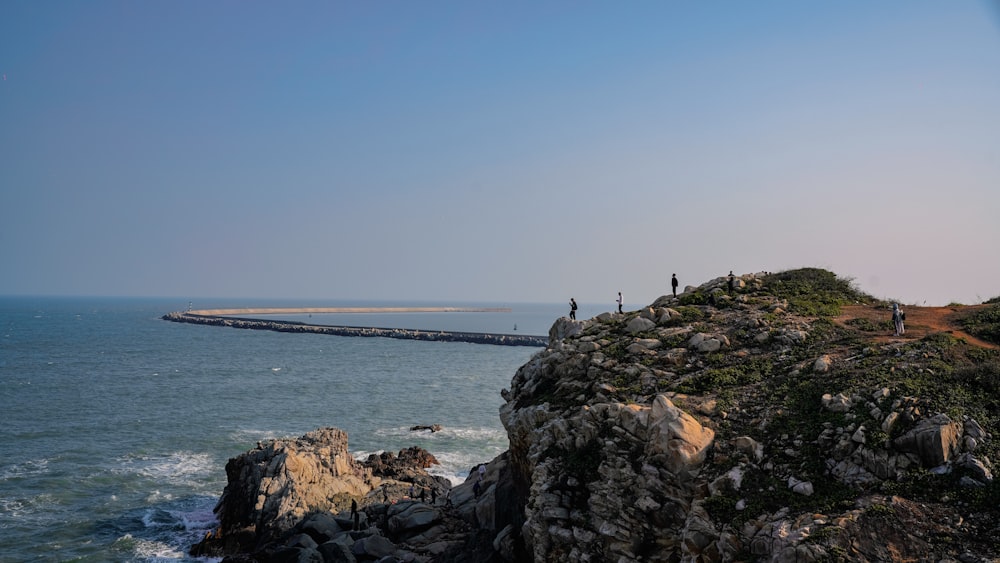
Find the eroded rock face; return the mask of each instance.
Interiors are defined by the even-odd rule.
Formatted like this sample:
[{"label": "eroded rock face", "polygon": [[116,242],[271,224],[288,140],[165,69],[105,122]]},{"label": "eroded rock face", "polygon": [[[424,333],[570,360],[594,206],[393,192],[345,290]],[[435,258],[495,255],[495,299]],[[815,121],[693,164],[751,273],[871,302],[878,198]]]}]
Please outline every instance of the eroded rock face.
[{"label": "eroded rock face", "polygon": [[[529,489],[521,535],[531,558],[536,561],[596,561],[633,560],[639,552],[670,546],[680,550],[691,504],[698,493],[693,483],[714,441],[715,432],[674,404],[668,396],[659,393],[647,404],[595,402],[557,414],[550,404],[515,407],[518,392],[532,393],[550,377],[553,367],[542,359],[521,369],[514,381],[521,384],[509,393],[510,402],[501,409],[501,417],[511,437],[511,470],[526,482]],[[560,359],[560,366],[581,365],[564,355]],[[577,377],[565,377],[563,386]]]}]

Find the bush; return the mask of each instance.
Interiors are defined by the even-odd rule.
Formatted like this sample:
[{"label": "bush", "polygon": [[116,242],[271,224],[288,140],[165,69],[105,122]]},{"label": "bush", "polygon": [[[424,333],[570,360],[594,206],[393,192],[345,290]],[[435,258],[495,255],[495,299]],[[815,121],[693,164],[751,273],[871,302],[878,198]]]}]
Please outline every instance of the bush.
[{"label": "bush", "polygon": [[1000,345],[1000,304],[995,304],[977,311],[965,318],[962,322],[965,329],[971,334],[977,337],[992,343]]},{"label": "bush", "polygon": [[874,301],[871,297],[854,288],[851,280],[839,278],[832,272],[816,268],[804,268],[771,274],[764,279],[766,289],[779,298],[786,299],[793,311],[799,314],[813,316],[834,316],[840,313],[840,306],[852,303]]}]

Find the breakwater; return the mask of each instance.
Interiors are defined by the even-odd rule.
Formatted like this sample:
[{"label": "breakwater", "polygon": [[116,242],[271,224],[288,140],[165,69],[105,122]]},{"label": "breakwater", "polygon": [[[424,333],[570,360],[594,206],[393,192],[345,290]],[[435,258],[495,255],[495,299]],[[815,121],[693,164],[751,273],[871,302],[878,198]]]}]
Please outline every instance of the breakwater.
[{"label": "breakwater", "polygon": [[[168,313],[161,318],[166,321],[256,330],[267,330],[280,332],[322,334],[341,336],[379,337],[402,339],[451,342],[465,342],[495,345],[544,347],[548,344],[548,338],[541,336],[442,331],[389,328],[316,325],[297,322],[221,316],[222,312],[272,313],[276,310],[232,310],[210,310]],[[293,312],[348,312],[314,309],[280,310],[284,313]]]}]

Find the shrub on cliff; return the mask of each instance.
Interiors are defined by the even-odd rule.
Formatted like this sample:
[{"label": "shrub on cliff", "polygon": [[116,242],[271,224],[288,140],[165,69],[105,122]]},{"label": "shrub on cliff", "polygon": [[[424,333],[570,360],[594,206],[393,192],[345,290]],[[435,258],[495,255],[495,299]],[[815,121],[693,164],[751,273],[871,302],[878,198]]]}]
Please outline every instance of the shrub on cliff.
[{"label": "shrub on cliff", "polygon": [[872,297],[855,288],[851,279],[841,278],[826,270],[817,268],[803,268],[771,274],[765,277],[763,290],[776,297],[787,300],[792,311],[798,314],[810,316],[834,316],[839,314],[839,306],[855,303],[869,303],[875,301]]},{"label": "shrub on cliff", "polygon": [[963,321],[963,325],[969,333],[977,337],[992,343],[1000,345],[1000,303],[996,303],[977,311],[972,314]]}]

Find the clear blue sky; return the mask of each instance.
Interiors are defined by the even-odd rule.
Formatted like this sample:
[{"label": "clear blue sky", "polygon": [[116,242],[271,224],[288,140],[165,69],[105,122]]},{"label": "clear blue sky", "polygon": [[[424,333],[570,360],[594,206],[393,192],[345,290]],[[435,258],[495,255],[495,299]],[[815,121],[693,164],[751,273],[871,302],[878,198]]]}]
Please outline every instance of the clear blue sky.
[{"label": "clear blue sky", "polygon": [[990,1],[919,1],[384,2],[10,1],[0,6],[0,294],[26,294],[463,301],[606,302],[610,308],[618,291],[636,308],[667,292],[674,271],[685,286],[724,274],[818,266],[852,278],[866,292],[911,303],[974,303],[1000,294],[1000,9]]}]

